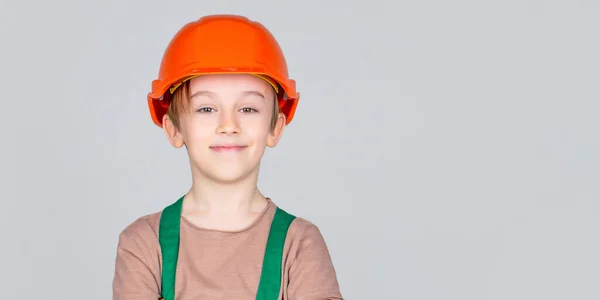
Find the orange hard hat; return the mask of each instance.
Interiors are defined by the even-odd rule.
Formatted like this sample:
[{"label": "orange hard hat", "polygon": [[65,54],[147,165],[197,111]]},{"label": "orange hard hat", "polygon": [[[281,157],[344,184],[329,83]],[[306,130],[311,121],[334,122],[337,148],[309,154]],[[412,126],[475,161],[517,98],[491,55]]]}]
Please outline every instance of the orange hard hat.
[{"label": "orange hard hat", "polygon": [[191,77],[209,74],[252,74],[266,79],[276,86],[279,107],[286,117],[286,125],[292,121],[300,95],[296,90],[296,82],[289,77],[286,60],[278,43],[271,33],[261,24],[242,16],[234,15],[209,15],[184,25],[176,34],[167,46],[162,59],[157,80],[152,81],[152,91],[147,95],[151,117],[155,124],[162,128],[162,119],[168,110],[172,90]]}]

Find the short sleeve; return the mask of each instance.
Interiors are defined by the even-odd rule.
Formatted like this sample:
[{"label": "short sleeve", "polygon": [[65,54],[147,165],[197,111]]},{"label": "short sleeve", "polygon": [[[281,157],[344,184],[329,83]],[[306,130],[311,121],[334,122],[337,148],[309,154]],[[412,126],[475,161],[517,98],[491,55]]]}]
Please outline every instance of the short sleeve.
[{"label": "short sleeve", "polygon": [[287,288],[287,296],[289,300],[343,300],[340,290],[336,274],[328,248],[324,239],[318,227],[312,224],[307,222],[299,237],[297,247],[294,247],[293,259],[289,271],[289,282]]},{"label": "short sleeve", "polygon": [[143,247],[130,236],[124,232],[120,234],[117,250],[113,283],[113,300],[138,300],[159,299],[160,295],[158,281],[144,253]]}]

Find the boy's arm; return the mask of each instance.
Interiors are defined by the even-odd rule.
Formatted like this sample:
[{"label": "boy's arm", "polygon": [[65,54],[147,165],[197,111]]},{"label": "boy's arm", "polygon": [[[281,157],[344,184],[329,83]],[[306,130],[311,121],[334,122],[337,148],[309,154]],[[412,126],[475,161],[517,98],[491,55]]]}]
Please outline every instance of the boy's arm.
[{"label": "boy's arm", "polygon": [[301,235],[298,246],[293,253],[295,257],[289,269],[289,282],[287,288],[287,292],[289,300],[343,300],[337,280],[336,274],[328,248],[322,235],[317,226],[311,224],[306,227]]},{"label": "boy's arm", "polygon": [[145,255],[141,245],[125,233],[121,233],[118,244],[113,283],[113,300],[140,300],[159,299],[158,281]]}]

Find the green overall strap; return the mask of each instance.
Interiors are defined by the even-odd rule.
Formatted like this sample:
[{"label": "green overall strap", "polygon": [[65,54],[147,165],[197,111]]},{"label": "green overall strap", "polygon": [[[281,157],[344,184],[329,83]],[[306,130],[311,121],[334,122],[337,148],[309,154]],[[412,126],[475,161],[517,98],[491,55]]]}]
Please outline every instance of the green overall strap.
[{"label": "green overall strap", "polygon": [[271,226],[266,247],[261,274],[260,281],[257,293],[256,300],[277,300],[280,292],[282,271],[283,250],[289,226],[296,217],[277,207]]},{"label": "green overall strap", "polygon": [[[296,217],[277,207],[271,226],[266,247],[258,290],[256,300],[277,300],[280,291],[282,271],[282,262],[284,245],[289,227]],[[168,300],[175,300],[175,282],[179,248],[180,228],[180,218],[184,196],[164,209],[161,216],[159,228],[159,242],[161,247],[162,259],[162,268],[161,299]]]},{"label": "green overall strap", "polygon": [[161,215],[159,229],[159,241],[162,254],[161,299],[168,300],[175,300],[175,286],[176,270],[178,258],[180,233],[180,218],[182,209],[182,205],[184,197],[183,196],[178,200],[165,208]]}]

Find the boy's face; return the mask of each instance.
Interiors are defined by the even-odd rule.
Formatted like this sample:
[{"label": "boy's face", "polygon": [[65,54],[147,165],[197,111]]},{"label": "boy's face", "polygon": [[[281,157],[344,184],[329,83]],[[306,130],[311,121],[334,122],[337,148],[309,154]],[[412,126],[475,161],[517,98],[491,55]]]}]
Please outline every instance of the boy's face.
[{"label": "boy's face", "polygon": [[177,147],[186,146],[193,168],[204,176],[216,181],[225,182],[233,182],[253,173],[257,174],[259,165],[266,146],[275,147],[285,126],[285,116],[279,113],[276,128],[272,129],[271,124],[275,102],[275,91],[266,81],[251,75],[235,74],[233,75],[209,75],[196,77],[190,81],[190,97],[188,105],[184,105],[179,115],[179,129],[165,116],[164,128],[173,146]]}]

